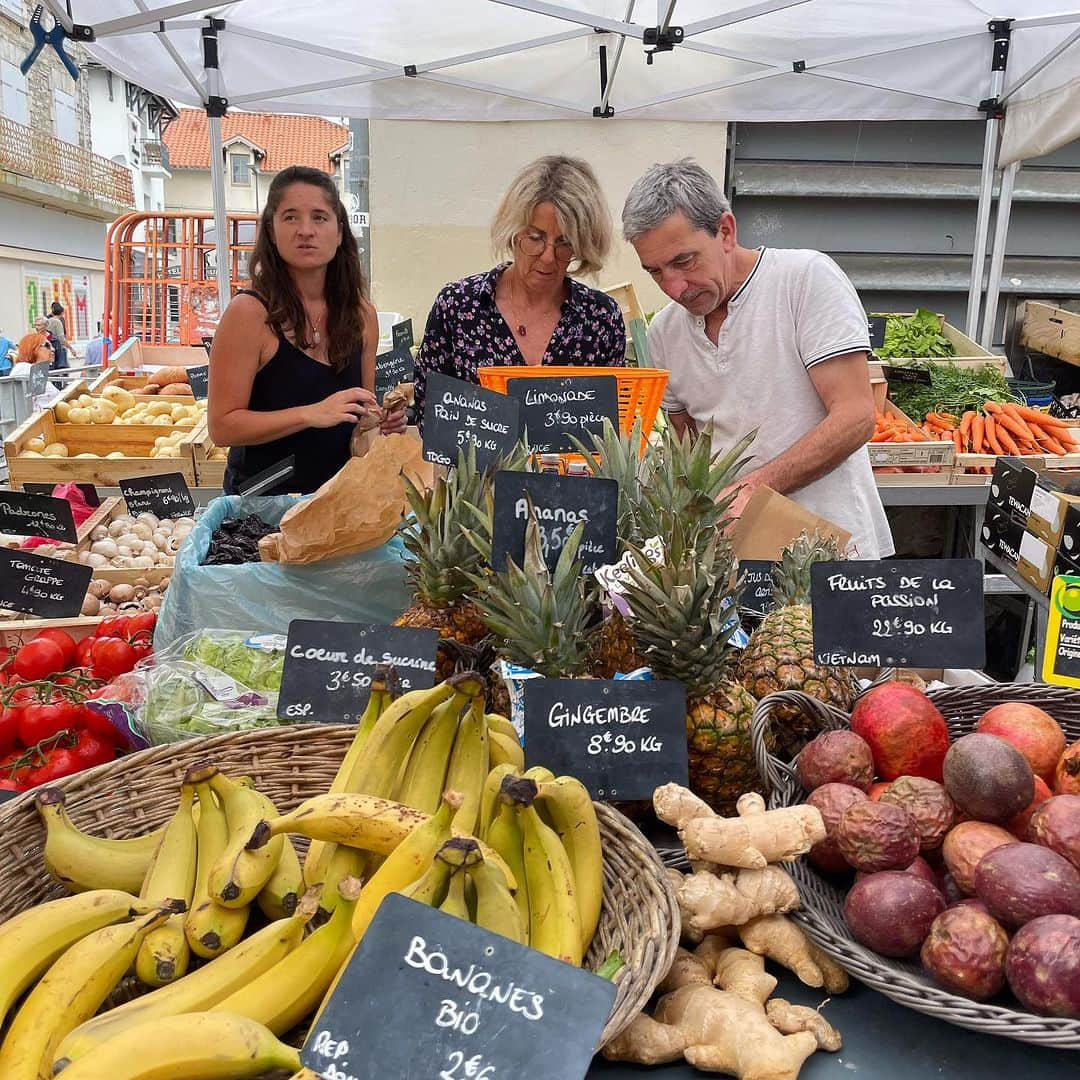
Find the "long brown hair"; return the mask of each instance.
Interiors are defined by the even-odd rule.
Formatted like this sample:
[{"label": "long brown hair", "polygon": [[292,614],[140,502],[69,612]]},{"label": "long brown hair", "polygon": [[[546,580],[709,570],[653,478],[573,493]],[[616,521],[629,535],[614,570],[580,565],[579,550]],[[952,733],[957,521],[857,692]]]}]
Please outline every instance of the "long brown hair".
[{"label": "long brown hair", "polygon": [[361,300],[368,297],[358,246],[337,188],[328,174],[315,168],[297,165],[288,167],[277,174],[271,184],[260,220],[251,261],[252,288],[267,304],[269,325],[278,334],[290,329],[299,348],[307,350],[313,343],[307,337],[308,320],[288,267],[278,252],[273,234],[273,218],[287,188],[297,182],[317,187],[325,193],[341,230],[341,243],[327,268],[324,292],[327,305],[328,359],[336,372],[343,371],[347,360],[362,344],[363,330]]}]

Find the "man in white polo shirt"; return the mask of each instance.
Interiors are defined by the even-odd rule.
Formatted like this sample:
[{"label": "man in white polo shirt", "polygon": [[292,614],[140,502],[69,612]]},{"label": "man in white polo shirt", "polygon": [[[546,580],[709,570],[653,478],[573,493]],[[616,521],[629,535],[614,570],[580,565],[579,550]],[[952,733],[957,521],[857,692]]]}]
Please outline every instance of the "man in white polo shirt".
[{"label": "man in white polo shirt", "polygon": [[758,485],[768,485],[852,533],[850,557],[871,560],[894,553],[891,535],[864,446],[874,429],[874,407],[866,359],[870,348],[866,316],[853,286],[836,264],[821,252],[772,248],[748,249],[738,245],[735,217],[714,178],[689,158],[675,163],[653,165],[634,185],[623,208],[623,235],[635,248],[643,267],[674,302],[654,316],[647,335],[653,364],[670,372],[663,408],[679,432],[713,425],[713,448],[727,448],[755,427],[754,460],[738,481],[743,486],[732,507],[737,515]]}]

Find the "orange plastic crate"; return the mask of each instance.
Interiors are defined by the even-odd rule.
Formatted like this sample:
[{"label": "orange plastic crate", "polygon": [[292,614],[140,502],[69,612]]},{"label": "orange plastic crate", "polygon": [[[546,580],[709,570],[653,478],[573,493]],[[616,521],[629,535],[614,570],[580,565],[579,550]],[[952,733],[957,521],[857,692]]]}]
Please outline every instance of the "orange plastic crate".
[{"label": "orange plastic crate", "polygon": [[478,374],[482,387],[506,394],[508,380],[512,378],[557,378],[616,375],[620,423],[623,434],[630,434],[637,419],[641,418],[643,431],[646,437],[652,428],[661,405],[669,374],[666,369],[623,367],[555,366],[512,365],[479,367]]}]

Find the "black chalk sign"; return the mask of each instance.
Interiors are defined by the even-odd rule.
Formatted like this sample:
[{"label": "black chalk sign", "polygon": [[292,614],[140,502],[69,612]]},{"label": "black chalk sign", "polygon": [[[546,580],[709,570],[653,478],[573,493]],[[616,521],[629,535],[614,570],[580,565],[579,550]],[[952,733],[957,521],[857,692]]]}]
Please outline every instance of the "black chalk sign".
[{"label": "black chalk sign", "polygon": [[740,559],[738,565],[739,575],[743,582],[743,590],[739,601],[740,607],[752,614],[764,616],[773,610],[775,606],[773,591],[772,571],[776,564],[770,560],[758,560]]},{"label": "black chalk sign", "polygon": [[62,619],[75,617],[80,613],[93,572],[90,566],[32,554],[28,552],[9,549],[0,549],[0,607],[6,608],[44,619]]},{"label": "black chalk sign", "polygon": [[316,620],[292,620],[289,625],[277,711],[279,718],[296,722],[312,721],[334,723],[355,721],[367,704],[371,679],[378,664],[393,663],[403,691],[430,687],[434,684],[439,633],[435,630]]},{"label": "black chalk sign", "polygon": [[513,1076],[578,1080],[585,1077],[616,993],[613,982],[393,892],[382,903],[347,964],[301,1050],[301,1062],[325,1080],[421,1077],[431,1080],[507,1080]]},{"label": "black chalk sign", "polygon": [[414,343],[413,327],[411,318],[392,325],[392,346],[394,350],[411,348]]},{"label": "black chalk sign", "polygon": [[589,434],[603,435],[605,419],[618,431],[619,423],[617,379],[614,375],[559,378],[511,377],[507,382],[507,393],[521,402],[521,417],[530,451],[537,453],[574,452],[571,436],[590,446]]},{"label": "black chalk sign", "polygon": [[811,568],[814,649],[817,662],[832,666],[860,666],[981,668],[985,661],[983,566],[976,560],[929,559],[925,560],[853,561],[820,562]]},{"label": "black chalk sign", "polygon": [[424,405],[423,434],[424,457],[429,461],[446,466],[455,465],[461,449],[471,444],[475,447],[476,460],[479,468],[487,468],[501,456],[511,451],[520,436],[520,408],[516,399],[439,373],[433,373],[427,379]]},{"label": "black chalk sign", "polygon": [[205,400],[208,396],[208,365],[199,365],[187,369],[188,380],[195,400]]},{"label": "black chalk sign", "polygon": [[492,566],[498,570],[504,569],[508,555],[519,567],[523,565],[525,533],[529,518],[529,502],[531,498],[537,517],[547,565],[553,571],[564,546],[577,524],[584,522],[585,527],[578,553],[583,573],[590,574],[599,567],[615,562],[618,556],[617,546],[618,482],[610,479],[521,472],[504,470],[496,474],[494,484],[494,516],[492,546]]},{"label": "black chalk sign", "polygon": [[415,366],[412,355],[408,348],[396,349],[376,356],[375,385],[376,398],[381,403],[386,393],[396,388],[399,384],[412,381]]},{"label": "black chalk sign", "polygon": [[930,371],[911,367],[893,366],[882,364],[882,373],[888,382],[928,385],[933,385]]},{"label": "black chalk sign", "polygon": [[36,397],[44,393],[48,385],[51,362],[47,360],[31,364],[29,375],[29,391],[31,398]]},{"label": "black chalk sign", "polygon": [[120,480],[119,486],[130,514],[149,513],[161,518],[173,518],[192,515],[196,509],[188,485],[181,473],[166,474],[134,477]]},{"label": "black chalk sign", "polygon": [[528,766],[543,764],[557,775],[568,774],[578,777],[597,800],[650,800],[656,787],[668,782],[685,785],[688,781],[685,689],[680,682],[652,680],[536,679],[524,680],[525,755]]},{"label": "black chalk sign", "polygon": [[884,344],[887,320],[885,316],[867,316],[868,332],[872,351],[881,348]]},{"label": "black chalk sign", "polygon": [[209,336],[203,336],[201,339],[201,343],[208,356],[210,355],[212,349],[213,337]]},{"label": "black chalk sign", "polygon": [[78,537],[70,503],[66,500],[49,496],[13,491],[0,491],[0,532],[21,536],[37,536],[72,543],[77,542]]}]

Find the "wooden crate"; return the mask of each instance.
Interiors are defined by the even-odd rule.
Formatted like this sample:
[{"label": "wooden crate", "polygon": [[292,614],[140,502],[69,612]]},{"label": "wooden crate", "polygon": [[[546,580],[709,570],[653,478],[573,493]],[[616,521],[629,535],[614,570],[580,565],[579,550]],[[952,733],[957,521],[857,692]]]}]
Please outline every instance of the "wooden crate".
[{"label": "wooden crate", "polygon": [[1067,363],[1080,366],[1080,313],[1034,301],[1028,301],[1025,306],[1024,318],[1020,335],[1020,343],[1027,348],[1049,355]]},{"label": "wooden crate", "polygon": [[922,364],[933,365],[952,363],[961,368],[977,368],[987,365],[992,366],[1004,376],[1008,374],[1008,367],[1007,360],[1003,357],[988,356],[981,358],[920,359],[917,361],[900,359],[879,361],[875,360],[870,361],[868,365],[872,381],[876,379],[885,379],[883,368],[887,366],[909,364],[915,362]]},{"label": "wooden crate", "polygon": [[207,364],[207,354],[203,346],[163,345],[146,345],[136,338],[131,338],[107,359],[107,365],[128,373],[165,366],[179,366],[186,367],[201,366]]},{"label": "wooden crate", "polygon": [[124,374],[119,368],[111,367],[104,370],[89,386],[85,392],[97,397],[107,386],[118,386],[129,391],[140,401],[151,402],[158,401],[170,403],[191,404],[200,404],[205,411],[206,405],[205,400],[199,402],[190,395],[173,395],[147,394],[143,392],[150,377],[148,373]]},{"label": "wooden crate", "polygon": [[[1004,371],[1005,359],[995,355],[983,348],[979,344],[956,328],[947,323],[943,314],[938,313],[939,327],[942,334],[952,345],[955,351],[955,357],[935,358],[945,362],[952,360],[958,361],[984,361],[989,358],[1000,360]],[[895,357],[881,362],[886,363],[902,363],[908,360],[926,360],[931,358],[905,358]],[[872,313],[872,314],[896,317],[909,317],[913,312]]]},{"label": "wooden crate", "polygon": [[102,621],[101,617],[78,616],[70,619],[38,619],[22,618],[11,620],[0,620],[0,646],[14,648],[33,638],[39,632],[46,629],[62,629],[77,641],[94,634]]},{"label": "wooden crate", "polygon": [[[151,585],[160,584],[162,580],[171,577],[175,566],[171,565],[146,569],[103,568],[94,570],[94,579],[106,580],[113,584],[135,584],[142,579]],[[108,514],[97,518],[94,525],[108,525],[117,517],[127,512],[127,505],[121,497],[108,500]],[[91,543],[88,533],[78,546],[80,550],[90,550]]]},{"label": "wooden crate", "polygon": [[[955,485],[979,485],[989,483],[992,478],[991,474],[967,473],[968,468],[993,468],[998,460],[999,455],[986,454],[956,453],[952,482]],[[1080,453],[1070,453],[1063,455],[1022,455],[1021,460],[1036,470],[1049,469],[1080,469]],[[1016,455],[1005,454],[1000,456],[1011,457]]]},{"label": "wooden crate", "polygon": [[208,424],[204,421],[196,430],[196,435],[192,442],[192,449],[197,486],[207,488],[223,488],[227,464],[227,460],[213,459],[209,456],[216,446],[208,434]]},{"label": "wooden crate", "polygon": [[[952,441],[927,441],[923,442],[901,443],[868,443],[866,448],[872,466],[890,468],[900,467],[924,469],[931,468],[939,469],[938,473],[875,473],[879,483],[883,486],[907,483],[907,477],[922,476],[937,476],[937,482],[947,486],[955,455],[955,446]],[[892,402],[885,400],[882,412],[899,419],[920,436],[925,433]]]},{"label": "wooden crate", "polygon": [[631,321],[635,319],[644,320],[645,316],[632,283],[627,282],[603,288],[602,291],[616,300],[620,306],[627,329],[628,335]]}]

